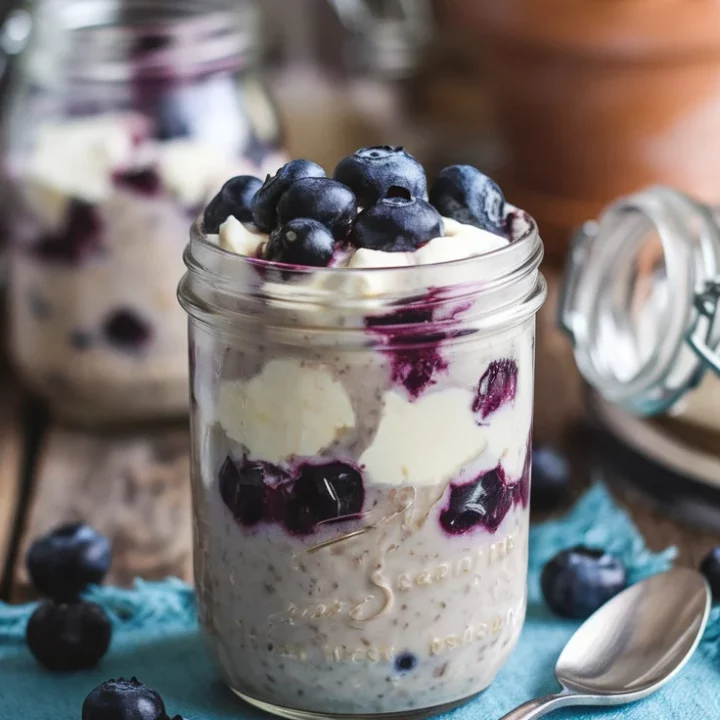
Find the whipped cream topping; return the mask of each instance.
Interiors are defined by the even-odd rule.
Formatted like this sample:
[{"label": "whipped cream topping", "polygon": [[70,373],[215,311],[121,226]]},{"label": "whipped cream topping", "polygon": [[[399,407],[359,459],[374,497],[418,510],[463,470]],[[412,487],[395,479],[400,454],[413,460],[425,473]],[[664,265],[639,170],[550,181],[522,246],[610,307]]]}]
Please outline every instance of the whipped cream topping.
[{"label": "whipped cream topping", "polygon": [[45,123],[38,130],[35,145],[30,156],[25,176],[30,188],[30,200],[48,222],[61,218],[68,198],[74,198],[93,204],[99,204],[109,199],[114,191],[114,175],[130,170],[156,169],[166,189],[186,207],[197,208],[220,188],[227,177],[249,170],[241,162],[229,161],[227,151],[197,139],[182,138],[159,141],[152,138],[150,122],[140,114],[119,113]]},{"label": "whipped cream topping", "polygon": [[333,442],[339,434],[355,426],[355,417],[350,399],[343,385],[321,366],[307,366],[291,357],[268,361],[261,373],[248,380],[223,381],[218,408],[218,418],[228,437],[247,448],[253,456],[272,462],[281,462],[292,456],[311,456],[319,453]]},{"label": "whipped cream topping", "polygon": [[[414,252],[387,252],[363,248],[340,254],[331,267],[345,267],[357,269],[388,268],[434,264],[464,259],[485,254],[506,246],[509,242],[506,238],[482,229],[447,218],[443,218],[444,236],[432,239]],[[258,257],[269,238],[268,234],[259,231],[238,221],[233,215],[221,225],[219,235],[207,235],[207,240],[237,254],[249,257]]]}]

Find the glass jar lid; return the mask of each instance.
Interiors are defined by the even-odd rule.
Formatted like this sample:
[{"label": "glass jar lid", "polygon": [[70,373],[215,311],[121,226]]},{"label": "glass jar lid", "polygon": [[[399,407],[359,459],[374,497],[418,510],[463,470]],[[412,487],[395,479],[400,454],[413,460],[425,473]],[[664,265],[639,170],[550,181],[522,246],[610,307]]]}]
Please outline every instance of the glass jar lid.
[{"label": "glass jar lid", "polygon": [[37,77],[53,77],[61,73],[77,80],[108,82],[124,82],[139,75],[160,77],[191,75],[224,63],[232,67],[255,63],[259,54],[259,14],[257,4],[252,0],[39,0],[34,12],[31,72]]},{"label": "glass jar lid", "polygon": [[575,237],[568,260],[560,305],[559,323],[572,339],[577,366],[587,382],[608,400],[642,416],[664,412],[697,384],[708,369],[720,374],[720,314],[717,307],[720,296],[720,232],[717,219],[707,207],[668,187],[653,187],[612,203],[597,221],[587,222]]}]

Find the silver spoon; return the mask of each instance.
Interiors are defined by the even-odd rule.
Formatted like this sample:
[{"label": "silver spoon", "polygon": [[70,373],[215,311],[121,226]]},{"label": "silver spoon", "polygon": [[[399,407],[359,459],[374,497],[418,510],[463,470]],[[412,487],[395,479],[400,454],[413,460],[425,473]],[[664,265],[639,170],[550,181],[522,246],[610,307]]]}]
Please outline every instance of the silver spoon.
[{"label": "silver spoon", "polygon": [[560,708],[571,706],[605,706],[626,704],[646,697],[656,691],[680,671],[697,647],[707,622],[711,605],[710,591],[703,575],[691,569],[677,568],[665,573],[654,576],[623,591],[592,615],[573,635],[557,661],[555,675],[562,688],[561,692],[528,702],[505,716],[500,720],[533,720]]}]

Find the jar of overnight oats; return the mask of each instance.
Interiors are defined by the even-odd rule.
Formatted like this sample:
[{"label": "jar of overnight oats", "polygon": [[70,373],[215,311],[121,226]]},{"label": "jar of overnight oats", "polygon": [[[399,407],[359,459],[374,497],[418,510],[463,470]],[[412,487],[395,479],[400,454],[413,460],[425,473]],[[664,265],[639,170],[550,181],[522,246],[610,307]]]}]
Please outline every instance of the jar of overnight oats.
[{"label": "jar of overnight oats", "polygon": [[[526,214],[505,203],[500,192],[471,199],[476,212],[466,212],[462,173],[449,168],[426,196],[424,174],[413,183],[399,172],[379,190],[373,186],[375,166],[399,157],[399,166],[419,165],[398,147],[367,148],[340,162],[331,181],[315,163],[293,161],[262,186],[249,204],[242,177],[232,181],[240,210],[218,196],[192,230],[179,297],[190,318],[195,573],[201,624],[221,675],[237,694],[258,707],[291,718],[335,715],[422,714],[457,704],[486,689],[515,646],[525,616],[534,363],[534,319],[547,291],[538,269],[543,249],[535,224]],[[497,220],[492,231],[481,229],[483,208]]]},{"label": "jar of overnight oats", "polygon": [[13,196],[11,279],[11,350],[21,375],[61,415],[80,422],[117,422],[178,416],[187,413],[187,321],[174,296],[182,271],[183,235],[228,175],[245,172],[263,176],[284,163],[276,112],[257,74],[255,7],[247,2],[132,0],[45,0],[37,4],[31,41],[24,55],[8,118],[6,169]]}]

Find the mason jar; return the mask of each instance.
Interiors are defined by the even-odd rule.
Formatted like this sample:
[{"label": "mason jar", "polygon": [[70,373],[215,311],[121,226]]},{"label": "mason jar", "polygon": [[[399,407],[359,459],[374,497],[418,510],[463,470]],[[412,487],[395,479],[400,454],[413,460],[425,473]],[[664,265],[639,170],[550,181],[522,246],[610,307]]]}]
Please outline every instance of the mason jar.
[{"label": "mason jar", "polygon": [[11,353],[24,380],[42,395],[61,416],[88,423],[155,419],[187,413],[187,343],[185,318],[174,297],[183,270],[181,238],[206,202],[229,176],[246,173],[262,176],[284,162],[276,112],[257,74],[255,6],[247,2],[171,2],[159,0],[43,0],[36,5],[31,43],[24,55],[9,114],[6,165],[13,195],[11,282]]},{"label": "mason jar", "polygon": [[184,259],[189,269],[179,286],[180,302],[190,315],[192,468],[195,572],[200,622],[223,679],[237,695],[262,709],[290,718],[351,714],[412,713],[459,704],[488,686],[515,646],[525,616],[534,359],[535,315],[547,291],[539,270],[543,247],[533,222],[526,218],[513,243],[486,255],[434,265],[373,269],[282,267],[226,252],[194,225]]},{"label": "mason jar", "polygon": [[720,296],[720,213],[676,190],[658,186],[621,198],[611,204],[597,221],[588,222],[576,236],[567,266],[559,322],[571,338],[579,370],[587,381],[607,401],[637,416],[653,416],[668,413],[683,422],[720,433],[720,314],[717,307]]}]

